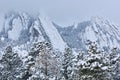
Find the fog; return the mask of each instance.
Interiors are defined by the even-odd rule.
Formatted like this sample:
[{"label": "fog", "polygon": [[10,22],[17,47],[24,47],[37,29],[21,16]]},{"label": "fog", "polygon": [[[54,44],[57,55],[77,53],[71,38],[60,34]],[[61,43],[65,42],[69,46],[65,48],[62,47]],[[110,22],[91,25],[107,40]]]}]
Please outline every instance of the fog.
[{"label": "fog", "polygon": [[76,22],[80,22],[85,20],[89,20],[91,17],[95,16],[99,16],[109,20],[114,23],[118,25],[120,25],[120,0],[0,0],[0,13],[4,13],[8,12],[12,10],[19,11],[24,11],[34,15],[38,13],[38,12],[43,13],[43,12],[47,14],[51,19],[52,20],[58,24],[62,26],[67,26],[75,23]]}]

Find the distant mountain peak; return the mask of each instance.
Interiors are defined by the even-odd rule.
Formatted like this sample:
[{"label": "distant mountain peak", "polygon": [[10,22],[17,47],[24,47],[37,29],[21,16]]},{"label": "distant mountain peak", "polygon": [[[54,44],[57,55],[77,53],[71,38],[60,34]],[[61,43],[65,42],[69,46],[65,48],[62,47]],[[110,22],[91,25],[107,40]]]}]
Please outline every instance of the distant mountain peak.
[{"label": "distant mountain peak", "polygon": [[35,16],[32,16],[27,13],[23,12],[9,12],[11,13],[7,13],[5,16],[4,15],[2,20],[0,16],[0,21],[1,19],[3,23],[1,24],[0,25],[3,26],[0,30],[0,48],[10,43],[12,43],[16,46],[17,45],[21,45],[25,44],[29,42],[30,43],[40,41],[46,41],[50,42],[55,49],[64,50],[64,48],[68,46],[74,49],[85,49],[86,47],[86,41],[88,41],[88,40],[96,42],[100,47],[105,49],[107,48],[111,48],[116,47],[120,48],[120,32],[118,28],[119,27],[112,24],[107,20],[104,19],[100,17],[92,17],[91,20],[86,21],[79,23],[75,23],[71,26],[66,27],[62,27],[58,25],[51,21],[49,17],[44,14],[40,14]]},{"label": "distant mountain peak", "polygon": [[109,21],[103,18],[104,17],[94,16],[96,17],[92,17],[90,21],[97,24],[109,24]]},{"label": "distant mountain peak", "polygon": [[54,48],[62,50],[64,50],[64,49],[66,45],[66,43],[62,40],[61,36],[55,27],[52,23],[52,22],[46,15],[40,14],[35,17],[32,16],[27,13],[23,12],[10,12],[6,14],[5,15],[5,20],[3,24],[3,28],[0,33],[0,39],[4,38],[5,39],[4,41],[2,40],[3,43],[15,42],[13,44],[19,45],[23,44],[27,44],[25,43],[29,42],[46,41],[50,42]]},{"label": "distant mountain peak", "polygon": [[89,40],[97,43],[99,46],[100,47],[105,49],[117,47],[119,48],[120,47],[119,42],[120,44],[120,32],[118,28],[119,27],[112,24],[107,20],[104,19],[100,17],[92,17],[91,20],[79,23],[77,27],[78,28],[71,28],[67,27],[64,29],[60,29],[59,31],[61,34],[63,38],[68,44],[70,46],[73,48],[80,49],[80,48],[85,49],[86,47],[86,41]]}]

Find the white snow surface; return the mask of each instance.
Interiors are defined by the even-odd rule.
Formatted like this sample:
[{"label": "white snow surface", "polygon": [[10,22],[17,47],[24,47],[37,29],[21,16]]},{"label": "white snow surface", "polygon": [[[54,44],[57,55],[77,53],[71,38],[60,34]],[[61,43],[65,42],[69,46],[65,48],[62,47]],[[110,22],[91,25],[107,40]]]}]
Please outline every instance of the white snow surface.
[{"label": "white snow surface", "polygon": [[3,41],[6,39],[3,37],[2,36],[0,40]]},{"label": "white snow surface", "polygon": [[4,18],[4,14],[2,13],[0,13],[0,33],[3,28],[4,23],[5,19]]},{"label": "white snow surface", "polygon": [[41,21],[43,27],[45,31],[49,37],[54,48],[58,49],[62,51],[63,51],[66,46],[65,42],[63,40],[57,30],[53,25],[49,18],[47,17],[46,17],[39,15],[39,17]]},{"label": "white snow surface", "polygon": [[115,47],[119,47],[118,48],[120,47],[119,43],[120,37],[120,33],[119,35],[120,32],[118,28],[118,27],[113,24],[112,25],[109,21],[102,19],[104,18],[97,17],[95,17],[90,20],[91,24],[84,29],[85,31],[84,32],[80,32],[81,35],[79,36],[82,42],[85,43],[85,41],[89,40],[93,42],[96,42],[100,48],[107,47],[109,47],[111,49]]},{"label": "white snow surface", "polygon": [[[6,40],[6,36],[7,34],[7,38],[16,41],[20,39],[18,38],[29,37],[27,38],[31,40],[29,41],[44,41],[45,39],[49,39],[51,43],[55,49],[60,49],[58,50],[63,51],[65,47],[67,47],[66,43],[71,46],[69,46],[69,47],[73,46],[78,46],[73,44],[77,44],[77,42],[81,44],[81,43],[84,45],[77,45],[80,46],[86,47],[87,46],[83,44],[85,44],[87,40],[89,40],[93,42],[96,42],[100,48],[107,47],[111,48],[118,47],[118,48],[120,47],[119,43],[120,37],[120,32],[117,26],[116,26],[112,24],[108,21],[103,19],[104,18],[95,17],[90,20],[90,24],[84,27],[81,26],[80,27],[78,22],[75,22],[73,27],[71,31],[68,29],[68,32],[65,30],[66,32],[64,33],[71,33],[67,37],[69,37],[74,40],[69,40],[68,39],[69,43],[66,39],[64,43],[64,40],[61,38],[69,39],[63,36],[62,37],[62,32],[58,32],[59,30],[58,28],[58,31],[54,25],[53,25],[51,20],[47,17],[43,15],[39,14],[41,15],[34,17],[34,20],[30,15],[26,13],[17,13],[9,15],[6,17],[4,17],[4,14],[0,14],[0,33],[2,29],[3,35],[4,36],[0,35],[0,41],[2,41]],[[25,32],[24,34],[21,34],[22,31],[28,31],[28,35],[24,36]],[[38,31],[39,35],[34,34],[34,32],[33,28]],[[46,31],[40,31],[44,29]],[[72,31],[73,33],[73,35],[71,35]],[[78,32],[74,32],[74,30],[76,31]],[[47,37],[47,38],[44,37],[48,36]],[[70,45],[69,42],[71,43]],[[85,24],[87,24],[86,22]],[[3,28],[4,26],[4,30]],[[79,30],[80,28],[80,32]],[[5,29],[5,33],[4,31]],[[45,36],[44,34],[45,32]],[[73,39],[77,39],[75,40]],[[75,48],[77,47],[73,47]],[[30,24],[31,23],[33,24]],[[21,37],[22,36],[24,37]],[[74,37],[71,37],[72,36]],[[24,42],[24,39],[23,40]]]},{"label": "white snow surface", "polygon": [[23,45],[19,46],[13,47],[14,52],[18,53],[19,56],[22,60],[24,63],[26,60],[26,56],[28,56],[28,51],[24,49],[25,45]]},{"label": "white snow surface", "polygon": [[8,33],[8,37],[13,40],[18,40],[18,39],[20,35],[20,33],[22,29],[22,24],[20,19],[18,18],[19,19],[14,19],[13,24],[12,28],[13,26],[12,31],[11,29]]}]

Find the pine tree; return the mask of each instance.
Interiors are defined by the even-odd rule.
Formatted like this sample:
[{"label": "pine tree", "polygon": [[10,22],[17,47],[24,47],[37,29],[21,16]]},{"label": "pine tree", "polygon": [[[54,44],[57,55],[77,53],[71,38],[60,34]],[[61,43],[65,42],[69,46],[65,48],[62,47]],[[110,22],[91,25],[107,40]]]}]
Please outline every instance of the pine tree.
[{"label": "pine tree", "polygon": [[73,66],[74,71],[73,78],[75,80],[79,80],[79,70],[80,64],[82,61],[84,57],[85,54],[82,50],[77,53],[75,54],[77,54],[75,58],[73,59],[74,63],[73,65],[74,67]]},{"label": "pine tree", "polygon": [[64,56],[63,61],[63,71],[62,69],[63,75],[65,80],[74,80],[72,79],[73,69],[73,61],[74,55],[73,57],[72,50],[69,48],[65,48]]},{"label": "pine tree", "polygon": [[[37,71],[37,69],[35,68],[35,65],[37,61],[36,61],[37,56],[39,56],[40,48],[41,48],[41,46],[40,43],[35,43],[31,49],[30,52],[28,52],[29,53],[28,56],[26,58],[25,64],[24,66],[23,69],[24,70],[23,73],[21,73],[20,78],[21,80],[28,80],[29,79],[29,80],[41,80],[41,77],[38,76],[38,75],[37,76],[35,71]],[[39,70],[38,71],[39,71]]]},{"label": "pine tree", "polygon": [[120,79],[119,74],[120,76],[120,71],[119,67],[120,67],[119,61],[120,55],[118,53],[117,48],[113,48],[110,53],[109,55],[110,65],[111,73],[115,80],[116,79]]},{"label": "pine tree", "polygon": [[61,52],[58,50],[54,50],[55,55],[55,59],[56,63],[55,62],[56,70],[55,68],[56,72],[55,75],[55,79],[52,80],[63,80],[62,77],[62,70],[61,72],[62,66],[62,61],[63,57],[62,52]]},{"label": "pine tree", "polygon": [[17,76],[21,73],[22,61],[18,55],[18,54],[13,52],[12,49],[11,45],[10,47],[9,45],[5,50],[5,54],[3,55],[1,61],[0,59],[0,64],[3,66],[1,70],[0,80],[17,80]]},{"label": "pine tree", "polygon": [[32,56],[28,55],[27,60],[26,59],[25,63],[22,68],[22,72],[19,76],[19,80],[28,80],[30,76],[31,77],[32,76],[31,69],[31,68],[35,63],[35,62]]},{"label": "pine tree", "polygon": [[56,76],[58,72],[59,68],[58,70],[57,64],[58,66],[57,62],[58,63],[56,59],[56,56],[50,44],[46,42],[37,42],[37,44],[36,42],[30,52],[28,57],[26,63],[25,63],[27,67],[26,66],[25,74],[23,74],[23,77],[28,77],[25,79],[34,80],[46,80],[53,79],[53,80],[58,76]]},{"label": "pine tree", "polygon": [[114,77],[115,80],[120,80],[120,55],[117,61],[116,68],[116,70],[115,68],[116,73]]},{"label": "pine tree", "polygon": [[108,68],[110,68],[110,64],[108,63],[110,63],[109,58],[106,57],[104,52],[99,50],[98,49],[97,45],[94,43],[90,43],[89,46],[88,52],[86,56],[84,56],[83,60],[80,65],[80,80],[113,80],[113,78],[110,73],[111,71],[112,70]]}]

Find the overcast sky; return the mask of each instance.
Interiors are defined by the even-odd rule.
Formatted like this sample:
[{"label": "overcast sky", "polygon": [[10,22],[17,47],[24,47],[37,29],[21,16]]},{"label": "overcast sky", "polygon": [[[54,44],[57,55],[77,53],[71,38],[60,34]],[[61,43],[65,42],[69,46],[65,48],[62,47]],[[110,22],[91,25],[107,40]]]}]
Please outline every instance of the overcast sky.
[{"label": "overcast sky", "polygon": [[73,24],[75,22],[80,22],[85,20],[89,20],[92,16],[99,16],[109,20],[118,25],[120,25],[120,0],[0,0],[0,11],[1,13],[4,12],[11,10],[25,11],[30,13],[35,14],[39,12],[45,12],[51,19],[52,20],[60,25],[65,26]]}]

